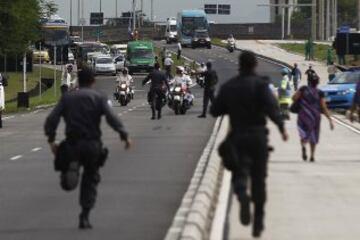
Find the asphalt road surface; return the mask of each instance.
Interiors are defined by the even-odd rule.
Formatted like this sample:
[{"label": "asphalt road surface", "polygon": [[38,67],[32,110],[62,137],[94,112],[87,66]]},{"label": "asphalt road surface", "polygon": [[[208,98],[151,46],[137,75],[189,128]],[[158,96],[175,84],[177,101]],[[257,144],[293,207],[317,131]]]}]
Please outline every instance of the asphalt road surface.
[{"label": "asphalt road surface", "polygon": [[[0,129],[0,240],[84,239],[88,240],[109,239],[137,240],[141,239],[152,240],[163,239],[175,213],[187,188],[198,160],[212,130],[214,119],[198,119],[202,105],[202,90],[196,86],[192,90],[196,97],[195,106],[184,116],[177,116],[166,107],[162,119],[158,121],[150,121],[151,113],[146,101],[147,88],[141,88],[142,77],[136,77],[136,91],[135,100],[127,107],[121,107],[114,101],[114,109],[123,120],[134,141],[134,147],[131,151],[125,152],[117,134],[104,124],[103,131],[104,141],[110,150],[110,156],[106,165],[101,171],[102,179],[100,184],[97,206],[90,216],[95,229],[88,231],[77,230],[79,209],[78,200],[78,190],[67,194],[60,189],[58,173],[53,172],[53,159],[43,135],[43,123],[50,110],[43,110],[28,114],[19,114],[8,117],[4,123],[4,129]],[[237,53],[230,54],[224,49],[215,47],[211,50],[203,49],[183,49],[184,55],[199,62],[212,60],[219,73],[221,84],[237,73]],[[113,77],[98,77],[97,89],[106,93],[111,99],[115,84]],[[280,67],[261,61],[260,72],[271,76],[273,80],[278,80]],[[58,141],[63,137],[63,124],[59,129]]]}]

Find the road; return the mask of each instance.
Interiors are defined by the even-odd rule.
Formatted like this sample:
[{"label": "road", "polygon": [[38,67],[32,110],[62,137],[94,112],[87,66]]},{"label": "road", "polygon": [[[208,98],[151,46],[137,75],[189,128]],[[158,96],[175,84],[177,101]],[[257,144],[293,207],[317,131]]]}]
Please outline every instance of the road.
[{"label": "road", "polygon": [[[158,240],[164,237],[189,183],[197,162],[212,130],[214,119],[199,119],[195,116],[200,115],[202,91],[197,86],[191,90],[196,96],[195,106],[184,116],[175,116],[171,110],[166,108],[163,118],[159,121],[150,121],[150,109],[146,102],[146,90],[140,86],[141,77],[136,77],[136,99],[127,107],[121,107],[114,102],[114,109],[125,123],[134,141],[134,148],[126,153],[116,134],[104,124],[104,141],[111,151],[107,164],[101,171],[102,177],[96,209],[92,213],[91,217],[95,230],[84,232],[77,229],[79,208],[78,203],[78,191],[67,193],[62,192],[59,186],[58,174],[53,171],[53,160],[43,135],[43,122],[50,110],[43,110],[28,114],[17,114],[5,120],[5,128],[0,131],[0,209],[0,239],[5,240],[35,240],[50,239],[54,240],[73,239],[113,239],[136,240],[141,239]],[[222,83],[237,73],[237,54],[229,54],[223,49],[215,47],[211,50],[201,49],[184,49],[184,55],[199,62],[213,60]],[[114,77],[99,77],[96,88],[111,96],[114,86]],[[267,62],[260,62],[261,73],[269,75],[275,80],[279,78],[279,67]],[[58,131],[63,133],[63,124]],[[59,134],[58,140],[64,135]]]}]

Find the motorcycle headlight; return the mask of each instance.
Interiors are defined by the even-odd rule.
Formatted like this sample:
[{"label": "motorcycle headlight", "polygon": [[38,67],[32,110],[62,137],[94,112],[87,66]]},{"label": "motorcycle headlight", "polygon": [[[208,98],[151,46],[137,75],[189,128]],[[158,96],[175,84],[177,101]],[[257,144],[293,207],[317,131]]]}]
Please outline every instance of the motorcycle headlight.
[{"label": "motorcycle headlight", "polygon": [[195,41],[195,42],[199,40],[198,38],[194,38],[193,41]]},{"label": "motorcycle headlight", "polygon": [[181,91],[181,87],[175,87],[174,91],[175,89],[175,92],[180,92]]},{"label": "motorcycle headlight", "polygon": [[210,42],[212,40],[209,38],[210,37],[206,38],[206,41]]},{"label": "motorcycle headlight", "polygon": [[126,84],[121,84],[121,88],[125,89],[127,87]]}]

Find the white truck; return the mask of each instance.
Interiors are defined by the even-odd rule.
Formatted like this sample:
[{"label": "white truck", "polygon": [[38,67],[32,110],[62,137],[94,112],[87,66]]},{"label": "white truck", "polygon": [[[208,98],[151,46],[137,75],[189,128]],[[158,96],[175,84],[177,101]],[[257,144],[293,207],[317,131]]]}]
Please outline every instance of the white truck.
[{"label": "white truck", "polygon": [[165,37],[167,44],[178,41],[177,40],[177,22],[176,18],[172,17],[173,18],[168,18],[167,21],[165,35]]}]

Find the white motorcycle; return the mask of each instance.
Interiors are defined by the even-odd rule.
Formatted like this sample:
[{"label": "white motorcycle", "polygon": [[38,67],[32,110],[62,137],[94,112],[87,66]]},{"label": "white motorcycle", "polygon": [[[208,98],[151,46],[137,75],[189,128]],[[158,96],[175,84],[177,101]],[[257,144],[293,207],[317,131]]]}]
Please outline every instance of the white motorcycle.
[{"label": "white motorcycle", "polygon": [[235,40],[228,40],[227,47],[228,51],[231,53],[235,51],[236,47],[236,45]]},{"label": "white motorcycle", "polygon": [[188,91],[188,87],[185,85],[176,85],[170,89],[170,93],[168,96],[168,104],[170,108],[174,110],[175,114],[178,115],[180,114],[185,115],[188,109],[189,110],[193,104],[193,102],[194,96]]},{"label": "white motorcycle", "polygon": [[131,101],[134,97],[134,91],[124,82],[123,82],[118,85],[120,86],[117,86],[116,91],[114,95],[116,100],[120,103],[121,106],[127,106]]}]

